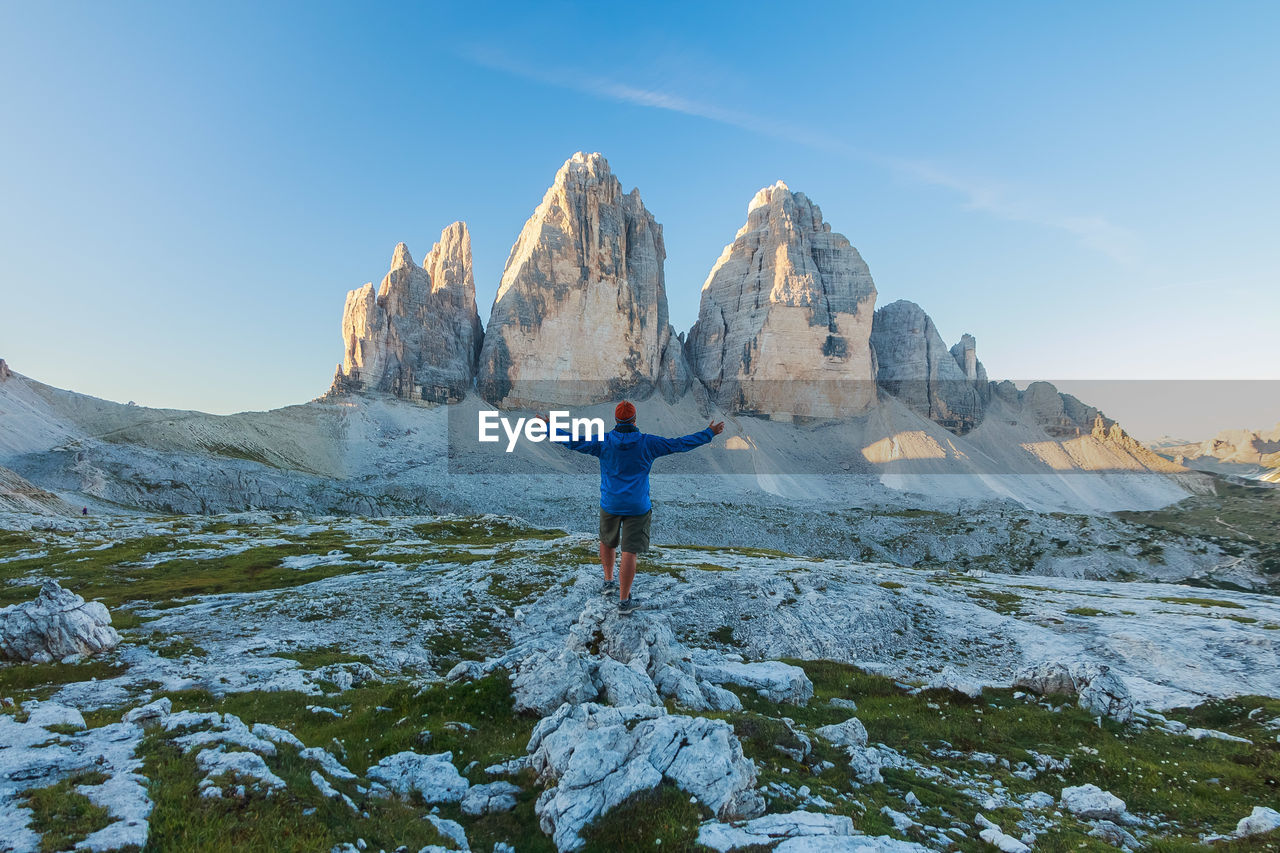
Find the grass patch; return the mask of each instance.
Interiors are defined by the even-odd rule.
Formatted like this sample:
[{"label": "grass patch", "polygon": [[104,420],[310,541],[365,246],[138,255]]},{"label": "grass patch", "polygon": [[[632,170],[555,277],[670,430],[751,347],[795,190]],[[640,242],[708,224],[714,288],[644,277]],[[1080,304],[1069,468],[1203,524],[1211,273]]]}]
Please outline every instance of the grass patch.
[{"label": "grass patch", "polygon": [[981,589],[968,592],[970,599],[981,606],[1002,614],[1015,616],[1020,615],[1021,611],[1022,598],[1018,594],[989,589]]},{"label": "grass patch", "polygon": [[32,698],[45,699],[57,692],[63,685],[96,679],[107,679],[119,676],[128,669],[125,665],[112,659],[91,659],[80,663],[66,664],[0,663],[0,694],[21,701]]},{"label": "grass patch", "polygon": [[31,828],[41,835],[40,850],[44,853],[73,849],[77,842],[111,823],[107,810],[93,803],[84,795],[75,790],[76,785],[99,785],[107,779],[102,773],[85,773],[62,780],[51,786],[30,791],[26,796],[26,802],[33,814]]},{"label": "grass patch", "polygon": [[689,853],[706,849],[695,844],[700,822],[710,816],[709,810],[699,804],[691,803],[689,795],[674,786],[664,784],[656,789],[636,794],[586,827],[582,833],[585,843],[583,853],[616,853],[620,851],[643,849]]},{"label": "grass patch", "polygon": [[708,635],[712,640],[727,645],[731,645],[735,642],[734,629],[732,625],[724,625],[714,630],[709,632]]},{"label": "grass patch", "polygon": [[[680,550],[723,553],[749,557],[785,558],[796,558],[796,555],[774,549],[737,546],[723,546],[688,544],[663,544],[658,547]],[[820,559],[805,557],[799,559],[816,562],[820,562]]]},{"label": "grass patch", "polygon": [[1107,611],[1085,606],[1068,608],[1065,612],[1073,615],[1090,617],[1097,616],[1114,616],[1115,614]]},{"label": "grass patch", "polygon": [[[287,543],[255,546],[239,553],[216,554],[204,558],[178,557],[147,566],[140,563],[184,547],[181,536],[145,536],[118,542],[101,550],[75,546],[50,546],[46,557],[20,559],[0,564],[0,582],[24,577],[31,573],[56,578],[66,587],[89,599],[98,599],[113,610],[128,601],[145,601],[160,607],[188,597],[233,592],[251,592],[297,586],[336,575],[351,573],[368,567],[360,561],[360,549],[352,548],[341,534],[325,531]],[[339,565],[324,565],[306,569],[289,569],[280,565],[285,557],[327,553],[340,546],[356,559]],[[0,588],[13,595],[14,587]]]},{"label": "grass patch", "polygon": [[1193,725],[1214,728],[1254,740],[1252,744],[1210,740],[1199,741],[1104,720],[1099,727],[1088,713],[1071,705],[1056,711],[1012,698],[1012,690],[989,689],[976,701],[940,690],[908,695],[889,679],[834,662],[791,661],[804,668],[815,686],[815,698],[807,707],[775,706],[744,694],[744,706],[759,713],[783,713],[810,727],[842,721],[849,713],[826,704],[832,696],[855,697],[871,743],[883,743],[926,763],[977,769],[966,761],[934,758],[930,750],[946,744],[957,751],[989,753],[1012,762],[1030,761],[1030,750],[1060,758],[1069,754],[1072,765],[1060,773],[1049,772],[1028,783],[997,766],[981,768],[1015,792],[1050,790],[1091,782],[1125,799],[1131,812],[1161,814],[1176,824],[1171,837],[1193,844],[1201,834],[1227,831],[1256,804],[1274,802],[1280,789],[1280,750],[1262,723],[1280,714],[1280,700],[1253,696],[1208,703],[1191,710],[1172,711],[1167,715]]},{"label": "grass patch", "polygon": [[1216,607],[1232,609],[1246,609],[1246,606],[1233,602],[1224,600],[1198,597],[1159,597],[1154,600],[1170,603],[1190,605],[1197,605],[1203,607]]},{"label": "grass patch", "polygon": [[524,540],[544,541],[561,538],[567,535],[566,531],[555,529],[550,530],[518,525],[507,519],[479,519],[463,518],[434,521],[414,526],[413,530],[422,539],[438,545],[456,546],[487,546]]},{"label": "grass patch", "polygon": [[[499,674],[464,685],[433,685],[422,690],[403,682],[360,686],[328,700],[294,692],[232,694],[219,699],[204,691],[169,693],[175,708],[236,714],[247,723],[265,722],[288,729],[309,745],[326,747],[355,772],[362,775],[381,758],[407,749],[428,754],[452,750],[455,764],[463,769],[475,760],[481,767],[523,754],[536,719],[514,713],[508,677]],[[151,732],[143,743],[144,773],[151,781],[150,792],[155,803],[149,848],[158,850],[217,851],[232,849],[299,851],[327,850],[336,844],[364,837],[372,850],[443,843],[422,816],[427,807],[400,799],[381,800],[361,795],[353,783],[333,782],[371,816],[366,820],[342,803],[321,800],[308,776],[315,767],[286,748],[267,763],[289,786],[270,797],[251,794],[245,801],[200,799],[193,755],[184,755],[159,732]],[[441,815],[465,824],[474,850],[490,849],[495,841],[505,840],[537,853],[554,849],[538,829],[533,807],[539,788],[530,774],[515,780],[523,789],[515,812],[478,818],[463,816],[456,805],[441,806]],[[322,702],[343,712],[342,718],[306,711],[306,707]],[[447,722],[467,722],[472,731],[445,728]],[[479,768],[470,774],[472,782],[490,781]]]},{"label": "grass patch", "polygon": [[367,655],[344,652],[337,644],[328,646],[284,652],[274,652],[273,656],[297,661],[305,669],[310,670],[334,664],[349,663],[362,663],[368,665],[374,663]]},{"label": "grass patch", "polygon": [[494,597],[509,603],[522,603],[534,600],[542,596],[555,584],[556,576],[552,574],[544,574],[520,570],[508,574],[492,573],[487,592]]},{"label": "grass patch", "polygon": [[885,589],[894,590],[904,588],[906,585],[893,581],[880,581],[877,585]]},{"label": "grass patch", "polygon": [[207,657],[208,651],[191,641],[180,636],[168,635],[155,631],[146,642],[149,647],[158,655],[170,659],[178,659],[184,656],[190,655],[198,657]]},{"label": "grass patch", "polygon": [[[36,598],[41,588],[37,585],[6,583],[0,585],[0,607],[29,602]],[[0,564],[0,572],[5,567]]]}]

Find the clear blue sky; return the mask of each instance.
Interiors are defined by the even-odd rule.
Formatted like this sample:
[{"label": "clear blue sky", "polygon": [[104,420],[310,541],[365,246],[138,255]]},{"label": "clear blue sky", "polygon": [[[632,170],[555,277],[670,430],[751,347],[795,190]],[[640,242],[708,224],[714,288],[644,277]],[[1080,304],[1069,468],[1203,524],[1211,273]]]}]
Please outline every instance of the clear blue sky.
[{"label": "clear blue sky", "polygon": [[396,241],[405,241],[419,260],[447,223],[463,218],[472,229],[481,317],[485,320],[510,246],[561,162],[578,149],[603,151],[627,189],[636,185],[665,230],[671,318],[679,331],[693,323],[705,274],[742,222],[752,193],[779,178],[810,195],[869,261],[883,304],[902,297],[921,303],[950,342],[971,331],[992,376],[1018,378],[1280,378],[1280,138],[1280,3],[1039,3],[641,4],[23,3],[0,2],[0,353],[16,370],[60,387],[143,404],[226,412],[300,402],[324,392],[341,352],[339,321],[346,290],[384,276]]}]

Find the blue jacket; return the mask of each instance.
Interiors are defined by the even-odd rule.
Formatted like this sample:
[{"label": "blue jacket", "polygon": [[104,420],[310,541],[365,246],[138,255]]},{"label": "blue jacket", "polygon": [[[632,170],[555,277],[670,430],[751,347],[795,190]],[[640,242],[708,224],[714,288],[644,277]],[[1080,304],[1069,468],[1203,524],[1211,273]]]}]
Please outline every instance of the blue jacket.
[{"label": "blue jacket", "polygon": [[567,442],[567,446],[575,451],[600,458],[601,496],[601,509],[616,515],[643,515],[651,510],[649,475],[652,464],[656,459],[666,455],[688,451],[713,441],[714,433],[708,428],[696,433],[677,438],[668,438],[642,433],[633,424],[619,424],[601,440],[593,439]]}]

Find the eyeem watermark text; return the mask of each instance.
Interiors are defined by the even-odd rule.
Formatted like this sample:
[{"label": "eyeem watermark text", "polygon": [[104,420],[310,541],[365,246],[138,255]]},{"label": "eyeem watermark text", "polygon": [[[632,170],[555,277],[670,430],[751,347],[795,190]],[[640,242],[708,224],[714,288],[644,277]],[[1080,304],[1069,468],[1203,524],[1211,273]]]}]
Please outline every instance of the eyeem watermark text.
[{"label": "eyeem watermark text", "polygon": [[502,440],[499,430],[507,436],[506,452],[512,452],[520,438],[536,443],[548,440],[564,443],[571,441],[594,440],[604,440],[605,424],[603,418],[573,418],[568,410],[551,410],[546,420],[536,417],[519,417],[514,420],[500,415],[496,409],[478,412],[478,441],[482,443],[496,443]]}]

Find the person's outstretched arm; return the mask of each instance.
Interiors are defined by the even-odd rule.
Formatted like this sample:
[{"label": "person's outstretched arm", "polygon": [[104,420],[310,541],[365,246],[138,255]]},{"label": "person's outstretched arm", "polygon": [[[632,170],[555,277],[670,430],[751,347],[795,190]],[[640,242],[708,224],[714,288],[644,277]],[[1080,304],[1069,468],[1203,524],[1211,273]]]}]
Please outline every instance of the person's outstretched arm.
[{"label": "person's outstretched arm", "polygon": [[[571,436],[568,442],[553,441],[549,443],[566,447],[571,450],[596,457],[600,457],[604,444],[603,439],[586,439],[574,440]],[[534,418],[550,425],[548,418],[542,415],[535,415]]]},{"label": "person's outstretched arm", "polygon": [[721,433],[724,427],[724,422],[717,423],[713,421],[704,429],[698,432],[677,438],[669,438],[650,435],[646,437],[646,449],[652,459],[675,453],[686,452],[711,442],[715,436]]}]

